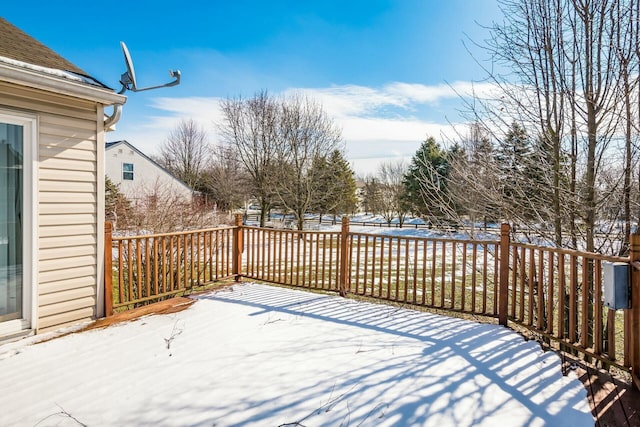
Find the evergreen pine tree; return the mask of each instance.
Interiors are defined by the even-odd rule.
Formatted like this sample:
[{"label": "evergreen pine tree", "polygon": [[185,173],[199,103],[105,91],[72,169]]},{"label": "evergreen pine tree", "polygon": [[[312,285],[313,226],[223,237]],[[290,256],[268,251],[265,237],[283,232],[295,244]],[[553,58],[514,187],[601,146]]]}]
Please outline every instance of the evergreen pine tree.
[{"label": "evergreen pine tree", "polygon": [[447,180],[449,169],[449,163],[446,151],[440,147],[433,137],[428,137],[421,145],[412,158],[408,171],[404,179],[404,202],[409,210],[414,214],[434,222],[445,217],[448,208],[447,185]]}]

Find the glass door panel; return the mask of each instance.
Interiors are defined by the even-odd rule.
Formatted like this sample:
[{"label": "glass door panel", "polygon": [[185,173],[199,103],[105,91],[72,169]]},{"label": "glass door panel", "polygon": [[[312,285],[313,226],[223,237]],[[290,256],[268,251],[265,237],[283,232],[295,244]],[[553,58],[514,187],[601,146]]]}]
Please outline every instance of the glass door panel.
[{"label": "glass door panel", "polygon": [[12,124],[0,123],[0,322],[23,318],[23,172],[23,150],[24,130],[23,126]]}]

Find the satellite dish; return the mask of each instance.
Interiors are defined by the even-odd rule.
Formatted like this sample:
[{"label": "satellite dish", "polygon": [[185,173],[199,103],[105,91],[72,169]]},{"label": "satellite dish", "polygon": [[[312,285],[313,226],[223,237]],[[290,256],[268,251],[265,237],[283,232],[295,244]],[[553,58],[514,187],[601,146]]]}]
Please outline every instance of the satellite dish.
[{"label": "satellite dish", "polygon": [[137,87],[136,77],[132,59],[128,49],[125,43],[121,41],[121,47],[124,57],[127,71],[121,75],[120,81],[122,88],[119,93],[122,94],[129,90],[136,92],[154,89],[158,88],[174,86],[180,83],[181,74],[179,70],[170,70],[169,73],[170,77],[174,78],[175,80],[166,84],[142,88]]},{"label": "satellite dish", "polygon": [[123,90],[119,93],[124,93],[129,87],[131,85],[130,89],[136,92],[136,78],[132,60],[130,54],[126,45],[122,40],[120,43],[122,51],[124,56],[127,72],[122,74],[120,82],[123,86]]}]

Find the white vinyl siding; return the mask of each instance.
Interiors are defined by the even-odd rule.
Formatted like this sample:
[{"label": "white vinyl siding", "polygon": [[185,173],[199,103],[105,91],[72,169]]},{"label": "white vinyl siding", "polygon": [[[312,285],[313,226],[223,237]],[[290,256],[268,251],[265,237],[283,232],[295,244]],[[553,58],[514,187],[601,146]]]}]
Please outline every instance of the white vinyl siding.
[{"label": "white vinyl siding", "polygon": [[0,82],[0,108],[6,109],[15,108],[28,111],[38,116],[39,165],[38,174],[38,249],[37,331],[40,332],[96,318],[100,281],[102,274],[98,272],[102,265],[100,249],[103,218],[100,209],[99,196],[103,178],[97,173],[101,167],[98,152],[100,145],[102,109],[97,103]]},{"label": "white vinyl siding", "polygon": [[[185,203],[191,202],[193,191],[182,182],[145,156],[140,154],[137,150],[124,141],[108,147],[105,152],[105,174],[119,189],[126,197],[135,203],[139,201],[147,201],[150,197],[155,196],[159,199],[180,200]],[[126,170],[127,165],[131,165],[132,169]],[[133,179],[125,179],[126,176]]]}]

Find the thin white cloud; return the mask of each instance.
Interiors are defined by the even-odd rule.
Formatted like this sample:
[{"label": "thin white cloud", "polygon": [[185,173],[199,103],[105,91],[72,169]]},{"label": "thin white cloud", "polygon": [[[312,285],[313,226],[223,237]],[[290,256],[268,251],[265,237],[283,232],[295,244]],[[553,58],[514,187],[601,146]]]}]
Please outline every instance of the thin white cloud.
[{"label": "thin white cloud", "polygon": [[427,85],[396,82],[386,85],[383,89],[384,92],[399,99],[402,99],[406,104],[419,103],[435,104],[442,100],[463,97],[468,97],[474,95],[484,96],[495,90],[495,85],[490,83],[481,83],[457,81],[451,84],[443,84],[432,86]]},{"label": "thin white cloud", "polygon": [[367,87],[354,85],[347,85],[345,86],[336,86],[328,88],[310,88],[292,89],[285,91],[284,95],[289,95],[293,93],[299,93],[307,96],[322,104],[324,109],[333,117],[354,116],[362,115],[366,113],[371,114],[381,107],[389,106],[398,107],[406,107],[405,100],[399,97],[385,91]]}]

